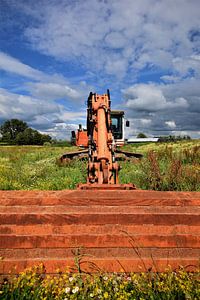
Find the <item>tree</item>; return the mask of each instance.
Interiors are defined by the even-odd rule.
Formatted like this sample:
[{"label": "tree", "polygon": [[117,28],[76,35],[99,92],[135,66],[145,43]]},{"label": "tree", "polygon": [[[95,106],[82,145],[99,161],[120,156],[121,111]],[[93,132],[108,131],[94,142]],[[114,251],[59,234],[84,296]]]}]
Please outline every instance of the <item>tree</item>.
[{"label": "tree", "polygon": [[147,138],[147,136],[143,133],[139,133],[137,136],[137,138]]},{"label": "tree", "polygon": [[21,145],[42,145],[46,142],[50,142],[51,141],[51,137],[48,135],[42,134],[37,131],[38,130],[33,130],[32,128],[28,128],[23,132],[19,133],[16,138],[16,144]]},{"label": "tree", "polygon": [[2,141],[4,141],[8,143],[13,144],[18,134],[24,132],[25,129],[28,128],[28,127],[27,123],[17,119],[10,119],[12,120],[7,120],[0,128],[0,132],[2,135]]},{"label": "tree", "polygon": [[25,122],[15,119],[14,119],[6,121],[0,128],[0,131],[2,135],[2,141],[3,141],[9,144],[26,145],[42,145],[46,142],[50,142],[52,138],[48,135],[42,134],[36,130],[33,129],[28,127],[28,126]]}]

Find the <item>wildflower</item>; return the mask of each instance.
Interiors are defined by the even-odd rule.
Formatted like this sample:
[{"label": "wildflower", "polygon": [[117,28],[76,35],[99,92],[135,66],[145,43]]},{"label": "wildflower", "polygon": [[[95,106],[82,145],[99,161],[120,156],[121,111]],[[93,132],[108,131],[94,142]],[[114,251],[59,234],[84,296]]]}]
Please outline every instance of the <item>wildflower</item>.
[{"label": "wildflower", "polygon": [[65,292],[65,293],[69,293],[70,291],[70,287],[66,287]]},{"label": "wildflower", "polygon": [[108,296],[108,292],[105,292],[104,294],[104,298],[107,299],[109,295]]},{"label": "wildflower", "polygon": [[130,281],[131,281],[131,277],[127,277],[127,280]]},{"label": "wildflower", "polygon": [[109,277],[105,276],[102,278],[106,281],[109,279],[107,278]]},{"label": "wildflower", "polygon": [[92,293],[90,293],[90,297],[93,298],[94,296],[94,294]]},{"label": "wildflower", "polygon": [[79,287],[74,287],[76,288],[72,289],[72,293],[74,294],[79,291]]},{"label": "wildflower", "polygon": [[73,277],[69,277],[69,281],[72,282],[74,278]]},{"label": "wildflower", "polygon": [[97,292],[99,294],[101,294],[102,291],[100,290],[102,289],[98,289]]}]

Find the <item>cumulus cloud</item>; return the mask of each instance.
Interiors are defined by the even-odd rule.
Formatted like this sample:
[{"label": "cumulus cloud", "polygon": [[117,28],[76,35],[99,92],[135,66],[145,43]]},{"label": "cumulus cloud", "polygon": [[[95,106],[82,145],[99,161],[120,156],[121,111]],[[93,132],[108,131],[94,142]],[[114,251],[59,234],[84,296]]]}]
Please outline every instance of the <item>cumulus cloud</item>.
[{"label": "cumulus cloud", "polygon": [[152,135],[180,134],[184,131],[185,132],[193,137],[198,137],[198,132],[200,127],[199,110],[200,97],[198,80],[186,79],[182,82],[166,84],[154,84],[150,83],[146,84],[136,84],[124,90],[123,91],[127,113],[128,116],[131,120],[131,128],[137,128],[137,132],[142,131]]},{"label": "cumulus cloud", "polygon": [[0,89],[0,109],[1,113],[0,115],[1,119],[5,119],[16,118],[24,120],[30,120],[37,116],[45,115],[50,113],[51,114],[57,113],[61,112],[59,106],[53,103],[48,103],[48,106],[46,102],[46,101],[29,96],[12,93],[4,89]]},{"label": "cumulus cloud", "polygon": [[[55,0],[47,1],[39,0],[35,2],[20,0],[16,1],[6,1],[6,11],[12,11],[8,28],[17,28],[21,39],[26,42],[26,46],[39,53],[53,58],[55,62],[64,64],[64,68],[72,68],[77,78],[66,78],[58,74],[49,75],[0,51],[0,68],[7,72],[29,78],[31,82],[26,82],[24,89],[31,96],[9,96],[11,100],[15,98],[18,106],[12,102],[14,114],[22,115],[22,100],[29,104],[41,101],[40,112],[45,101],[56,113],[35,114],[35,126],[45,126],[49,119],[51,124],[56,124],[57,129],[61,128],[63,118],[73,125],[73,120],[70,116],[84,120],[83,111],[76,112],[77,101],[82,104],[89,91],[89,86],[95,86],[94,91],[101,90],[108,87],[112,88],[111,93],[116,100],[121,96],[119,91],[121,88],[125,107],[134,127],[130,129],[134,132],[144,129],[154,134],[159,130],[159,132],[190,132],[198,134],[199,130],[200,94],[199,78],[200,74],[200,58],[199,54],[200,42],[200,31],[199,18],[200,4],[199,0],[181,0],[171,1],[143,0],[137,1],[127,0],[121,1],[79,0],[75,1]],[[66,103],[59,116],[57,112],[61,107],[54,100],[63,99]],[[74,111],[68,111],[69,102],[74,104]],[[9,108],[5,114],[5,104],[1,113],[9,116]],[[5,95],[1,100],[1,106],[5,101]],[[0,28],[7,28],[4,23]],[[33,105],[34,114],[37,108]],[[16,14],[21,18],[14,18]],[[72,115],[75,111],[78,115]]]},{"label": "cumulus cloud", "polygon": [[[111,74],[111,69],[108,65],[112,61],[117,75],[117,69],[125,76],[130,69],[139,70],[148,66],[155,66],[166,69],[172,68],[184,73],[188,66],[181,68],[179,61],[193,55],[195,50],[199,44],[199,13],[200,5],[198,0],[188,1],[184,0],[172,1],[163,1],[149,0],[133,1],[129,0],[121,1],[99,1],[87,0],[83,1],[68,2],[64,1],[51,1],[47,6],[42,0],[40,8],[32,4],[32,11],[30,5],[19,6],[28,15],[38,19],[37,26],[33,24],[29,26],[25,29],[25,35],[34,48],[43,53],[57,58],[61,60],[72,60],[92,69],[97,71],[101,70]],[[192,63],[194,68],[198,67],[194,58],[190,58],[193,62],[189,61],[188,64]],[[42,8],[45,14],[37,13]],[[128,48],[128,52],[123,50]]]},{"label": "cumulus cloud", "polygon": [[166,121],[165,124],[171,129],[175,129],[176,128],[176,124],[175,121],[171,120],[172,121]]},{"label": "cumulus cloud", "polygon": [[65,98],[73,100],[80,100],[81,98],[81,94],[76,90],[68,86],[67,85],[49,82],[47,83],[39,82],[37,83],[29,83],[28,86],[30,88],[32,95],[39,97],[42,97],[42,99],[48,99],[52,100],[56,99]]},{"label": "cumulus cloud", "polygon": [[5,120],[15,118],[23,120],[27,122],[30,126],[43,132],[50,131],[54,137],[56,131],[57,136],[65,138],[68,133],[63,130],[70,127],[71,131],[74,127],[71,127],[72,122],[83,122],[85,119],[85,111],[81,111],[77,110],[76,112],[68,110],[63,106],[55,103],[25,95],[18,94],[12,93],[6,90],[1,88],[0,91],[0,122],[4,122]]},{"label": "cumulus cloud", "polygon": [[140,111],[147,111],[152,112],[174,108],[187,108],[188,106],[187,100],[181,97],[174,99],[174,101],[167,101],[162,91],[162,89],[157,86],[153,84],[137,84],[133,86],[124,91],[125,96],[127,99],[126,106],[129,108],[134,109]]},{"label": "cumulus cloud", "polygon": [[86,96],[86,91],[88,94],[89,88],[85,82],[84,86],[80,81],[80,85],[76,88],[71,87],[67,81],[62,75],[58,74],[52,74],[50,75],[31,67],[27,64],[25,64],[19,60],[3,52],[0,52],[0,69],[8,73],[15,74],[28,78],[32,79],[34,81],[26,83],[26,86],[23,86],[23,89],[28,90],[32,96],[37,97],[44,99],[53,100],[63,98],[74,101],[75,100],[80,101],[83,99],[82,97]]}]

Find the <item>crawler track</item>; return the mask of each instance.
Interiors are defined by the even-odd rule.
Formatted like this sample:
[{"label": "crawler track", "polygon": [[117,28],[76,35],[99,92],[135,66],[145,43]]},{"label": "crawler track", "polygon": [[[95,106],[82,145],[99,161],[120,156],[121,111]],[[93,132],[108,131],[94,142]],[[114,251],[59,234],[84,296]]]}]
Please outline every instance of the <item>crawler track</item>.
[{"label": "crawler track", "polygon": [[66,266],[74,267],[74,255],[78,248],[81,254],[80,266],[82,270],[94,272],[100,270],[112,272],[117,271],[148,271],[151,267],[155,271],[163,271],[168,265],[175,269],[180,265],[194,270],[199,264],[200,252],[200,192],[164,192],[133,190],[108,190],[104,191],[98,190],[66,190],[62,191],[0,191],[0,274],[7,274],[11,271],[17,273],[26,267],[43,262],[48,273],[54,273],[59,268],[64,270]]}]

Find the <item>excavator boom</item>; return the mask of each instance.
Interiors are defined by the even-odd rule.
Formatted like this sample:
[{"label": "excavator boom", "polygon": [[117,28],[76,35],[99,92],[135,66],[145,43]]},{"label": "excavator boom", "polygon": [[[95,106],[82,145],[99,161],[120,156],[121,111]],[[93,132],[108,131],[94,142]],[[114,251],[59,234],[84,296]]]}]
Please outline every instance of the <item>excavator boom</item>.
[{"label": "excavator boom", "polygon": [[110,106],[111,100],[110,102],[109,92],[103,95],[94,94],[90,93],[88,100],[88,113],[87,117],[88,139],[89,154],[88,161],[88,174],[87,183],[110,184],[118,184],[118,172],[119,168],[118,164],[115,160],[115,143],[111,128]]}]

